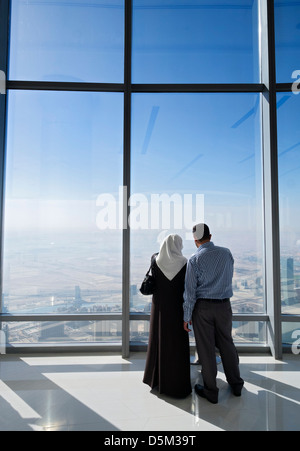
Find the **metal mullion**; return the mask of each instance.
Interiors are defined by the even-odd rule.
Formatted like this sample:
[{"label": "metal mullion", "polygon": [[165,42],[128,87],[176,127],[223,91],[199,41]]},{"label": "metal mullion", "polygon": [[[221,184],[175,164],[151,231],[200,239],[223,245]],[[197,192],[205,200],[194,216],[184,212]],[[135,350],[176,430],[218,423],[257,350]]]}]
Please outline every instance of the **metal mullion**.
[{"label": "metal mullion", "polygon": [[[271,351],[270,350],[269,346],[264,344],[253,343],[243,343],[235,342],[235,346],[239,354],[247,354],[251,353],[260,354],[267,354]],[[132,342],[130,347],[131,351],[136,352],[147,352],[147,348],[148,348],[146,344],[136,342]],[[196,350],[196,346],[192,344],[191,343],[190,348],[191,352]]]},{"label": "metal mullion", "polygon": [[281,316],[281,321],[284,322],[289,322],[287,323],[293,322],[300,323],[300,315],[283,314]]},{"label": "metal mullion", "polygon": [[121,347],[120,342],[112,343],[107,342],[105,343],[91,343],[93,342],[86,343],[77,342],[73,343],[69,343],[65,344],[58,343],[52,344],[54,343],[44,344],[39,343],[29,344],[14,344],[16,345],[8,344],[6,350],[7,354],[40,354],[54,353],[52,352],[65,354],[68,353],[79,353],[83,352],[83,345],[84,347],[84,353],[93,353],[97,352],[106,353],[120,353]]},{"label": "metal mullion", "polygon": [[54,91],[59,91],[100,92],[124,92],[124,85],[121,83],[78,83],[70,82],[32,81],[27,81],[7,80],[7,89],[12,90],[31,90]]},{"label": "metal mullion", "polygon": [[277,83],[276,86],[276,91],[279,92],[292,92],[292,87],[293,83]]},{"label": "metal mullion", "polygon": [[129,211],[129,200],[131,188],[131,100],[131,63],[132,41],[132,0],[125,0],[125,25],[124,30],[125,34],[124,69],[124,139],[123,184],[124,188],[123,203],[123,242],[122,265],[122,314],[123,318],[122,325],[122,354],[123,358],[128,358],[130,353],[130,228],[128,223]]},{"label": "metal mullion", "polygon": [[278,165],[277,130],[276,78],[275,47],[274,1],[274,0],[260,0],[261,56],[261,65],[262,81],[266,87],[262,97],[262,129],[263,163],[264,209],[265,275],[265,289],[267,308],[267,313],[270,319],[268,323],[268,335],[269,343],[273,356],[278,359],[282,358],[281,304],[280,267],[280,246],[279,221]]},{"label": "metal mullion", "polygon": [[[265,84],[259,84],[133,84],[129,86],[132,93],[174,93],[178,92],[187,93],[262,93],[265,89]],[[81,83],[67,82],[35,81],[7,80],[7,89],[12,90],[32,90],[55,91],[108,92],[123,92],[128,90],[128,85],[127,80],[125,84],[120,83]],[[281,91],[287,91],[291,90],[291,84],[279,84],[276,88]]]},{"label": "metal mullion", "polygon": [[137,93],[205,93],[259,93],[263,92],[265,88],[264,84],[260,83],[261,84],[132,84],[132,92]]},{"label": "metal mullion", "polygon": [[[0,267],[0,314],[2,311],[3,275],[3,233],[4,211],[4,191],[5,169],[5,158],[6,136],[6,122],[7,100],[6,93],[0,94]],[[9,22],[10,2],[9,0],[1,0],[0,5],[0,70],[4,72],[6,78],[7,77],[8,61]],[[1,318],[0,320],[0,329],[1,327]]]}]

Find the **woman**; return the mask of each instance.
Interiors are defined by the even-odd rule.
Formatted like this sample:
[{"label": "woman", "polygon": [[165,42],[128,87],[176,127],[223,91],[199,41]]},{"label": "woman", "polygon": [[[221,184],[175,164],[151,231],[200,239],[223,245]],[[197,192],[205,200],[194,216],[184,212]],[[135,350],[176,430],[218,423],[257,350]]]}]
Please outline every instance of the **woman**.
[{"label": "woman", "polygon": [[183,295],[187,260],[182,254],[182,238],[178,235],[169,235],[163,242],[158,255],[153,257],[152,273],[155,279],[155,291],[153,295],[150,325],[150,332],[147,358],[143,382],[153,388],[158,386],[159,393],[175,397],[187,397],[191,392],[189,338],[187,333],[183,328]]}]

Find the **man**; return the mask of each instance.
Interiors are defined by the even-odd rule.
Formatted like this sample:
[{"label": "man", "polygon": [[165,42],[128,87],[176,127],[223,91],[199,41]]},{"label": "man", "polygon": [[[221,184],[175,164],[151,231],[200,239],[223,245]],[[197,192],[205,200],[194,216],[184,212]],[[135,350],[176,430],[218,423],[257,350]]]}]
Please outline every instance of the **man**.
[{"label": "man", "polygon": [[185,281],[184,304],[184,329],[190,333],[189,325],[193,324],[198,354],[201,360],[204,386],[196,384],[195,390],[198,395],[215,404],[218,402],[218,394],[219,390],[216,383],[217,369],[215,354],[215,346],[219,349],[226,378],[235,396],[240,396],[244,383],[240,376],[238,355],[232,339],[232,313],[230,299],[232,295],[232,283],[234,260],[229,249],[217,246],[212,242],[209,227],[205,224],[199,224],[192,229],[195,242],[198,249],[188,262]]}]

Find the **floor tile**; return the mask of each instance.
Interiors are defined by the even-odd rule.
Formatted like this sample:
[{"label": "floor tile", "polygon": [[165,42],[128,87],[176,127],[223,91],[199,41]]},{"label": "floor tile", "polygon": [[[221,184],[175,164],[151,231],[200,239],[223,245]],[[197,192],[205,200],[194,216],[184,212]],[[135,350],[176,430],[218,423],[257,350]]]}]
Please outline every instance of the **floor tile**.
[{"label": "floor tile", "polygon": [[[218,368],[219,403],[214,405],[192,393],[189,397],[179,400],[164,396],[142,383],[146,354],[136,353],[124,361],[120,355],[84,355],[0,356],[0,431],[178,431],[283,431],[300,430],[300,356],[285,355],[283,361],[277,361],[270,356],[242,355],[240,359],[241,374],[245,381],[245,386],[241,398],[234,397],[229,389],[221,364]],[[201,367],[192,364],[191,369],[192,384],[202,382]]]}]

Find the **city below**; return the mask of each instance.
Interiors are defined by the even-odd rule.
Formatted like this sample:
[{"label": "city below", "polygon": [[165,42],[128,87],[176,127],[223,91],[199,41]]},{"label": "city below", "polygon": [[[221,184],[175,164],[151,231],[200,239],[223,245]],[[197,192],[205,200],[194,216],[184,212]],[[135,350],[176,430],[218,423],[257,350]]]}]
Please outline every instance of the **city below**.
[{"label": "city below", "polygon": [[[99,314],[99,320],[95,321],[23,322],[4,322],[2,328],[6,334],[7,342],[12,345],[31,343],[120,343],[122,335],[122,320],[101,320],[101,314],[122,314],[122,271],[120,246],[116,246],[108,253],[109,242],[105,241],[96,244],[92,238],[85,237],[82,241],[72,242],[72,251],[67,240],[60,244],[47,240],[47,245],[40,246],[39,250],[30,249],[30,242],[25,250],[14,250],[6,251],[6,262],[4,276],[3,313],[22,315],[46,314]],[[231,300],[233,313],[240,314],[265,314],[263,271],[261,261],[253,252],[234,252],[235,268],[233,287],[234,296]],[[150,252],[138,252],[138,246],[132,251],[131,268],[130,305],[131,314],[140,313],[150,316],[151,306],[151,297],[143,296],[139,291],[139,287],[148,268]],[[297,314],[300,310],[300,265],[291,257],[282,258],[281,265],[282,304],[284,313]],[[233,334],[235,341],[245,343],[263,343],[267,340],[265,322],[234,322]],[[133,314],[130,327],[131,342],[147,343],[149,334],[149,320],[134,320]]]}]

